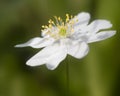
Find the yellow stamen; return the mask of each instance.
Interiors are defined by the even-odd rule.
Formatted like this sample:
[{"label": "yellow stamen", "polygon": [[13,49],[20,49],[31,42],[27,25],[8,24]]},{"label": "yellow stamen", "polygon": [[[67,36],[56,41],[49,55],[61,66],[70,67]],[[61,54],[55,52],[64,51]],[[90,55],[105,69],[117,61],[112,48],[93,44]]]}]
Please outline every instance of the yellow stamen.
[{"label": "yellow stamen", "polygon": [[49,28],[52,28],[52,26],[53,25],[49,24]]},{"label": "yellow stamen", "polygon": [[68,22],[70,18],[69,19],[69,14],[66,14],[66,22]]},{"label": "yellow stamen", "polygon": [[[54,22],[54,21],[50,19],[48,22],[48,25],[44,25],[42,26],[43,30],[42,29],[43,33],[45,28],[46,29],[48,30],[45,34],[50,36],[56,39],[63,38],[65,38],[73,32],[74,32],[73,25],[74,23],[78,21],[79,20],[73,19],[72,20],[73,16],[72,15],[66,14],[66,18],[64,23],[62,19],[61,18],[61,17],[54,16],[56,22]],[[69,33],[68,31],[69,29]]]},{"label": "yellow stamen", "polygon": [[61,21],[61,19],[62,18],[58,17],[58,20]]}]

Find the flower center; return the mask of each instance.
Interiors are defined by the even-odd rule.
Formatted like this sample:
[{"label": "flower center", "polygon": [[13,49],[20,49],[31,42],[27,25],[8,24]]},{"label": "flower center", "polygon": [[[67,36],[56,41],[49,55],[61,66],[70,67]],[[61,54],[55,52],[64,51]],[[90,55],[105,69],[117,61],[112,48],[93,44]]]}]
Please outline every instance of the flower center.
[{"label": "flower center", "polygon": [[[73,29],[73,25],[75,22],[75,20],[71,20],[72,18],[73,17],[68,15],[70,14],[66,14],[66,18],[65,22],[59,17],[54,16],[54,17],[56,21],[57,22],[55,22],[50,19],[48,22],[49,23],[47,27],[47,25],[41,27],[43,28],[42,32],[46,32],[45,34],[50,36],[51,37],[57,39],[64,38],[68,37],[66,36],[71,34],[71,32],[75,31]],[[46,31],[43,30],[47,30],[47,33]]]},{"label": "flower center", "polygon": [[62,26],[59,31],[59,35],[65,37],[67,35],[67,31],[65,27]]}]

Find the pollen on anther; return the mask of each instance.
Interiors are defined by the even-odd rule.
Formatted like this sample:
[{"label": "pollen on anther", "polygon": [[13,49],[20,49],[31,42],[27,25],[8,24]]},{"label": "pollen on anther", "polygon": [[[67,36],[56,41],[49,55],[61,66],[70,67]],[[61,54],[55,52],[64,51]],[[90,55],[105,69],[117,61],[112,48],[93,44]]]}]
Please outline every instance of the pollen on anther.
[{"label": "pollen on anther", "polygon": [[62,18],[58,17],[58,20],[61,21],[61,19]]},{"label": "pollen on anther", "polygon": [[45,28],[44,24],[43,26],[42,24],[42,28]]}]

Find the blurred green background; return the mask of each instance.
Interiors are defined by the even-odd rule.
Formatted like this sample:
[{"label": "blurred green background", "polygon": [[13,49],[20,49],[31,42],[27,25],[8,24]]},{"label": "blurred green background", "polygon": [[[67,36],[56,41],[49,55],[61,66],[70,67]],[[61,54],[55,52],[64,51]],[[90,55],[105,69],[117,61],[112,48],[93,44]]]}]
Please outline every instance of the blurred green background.
[{"label": "blurred green background", "polygon": [[52,71],[48,70],[45,66],[34,67],[30,67],[24,64],[27,60],[39,51],[39,49],[25,48],[14,48],[14,45],[25,42],[33,37],[40,36],[41,25],[47,24],[48,19],[52,18],[55,15],[60,16],[64,18],[66,13],[73,15],[75,15],[83,11],[91,13],[91,20],[98,19],[106,19],[111,21],[113,25],[113,29],[117,30],[117,34],[113,37],[104,41],[96,43],[90,44],[90,51],[88,55],[84,58],[80,60],[74,58],[68,55],[69,70],[70,70],[69,74],[70,90],[70,96],[120,96],[120,37],[120,11],[119,7],[120,3],[120,0],[0,0],[0,96],[66,96],[66,61],[64,60],[59,66],[56,70]]}]

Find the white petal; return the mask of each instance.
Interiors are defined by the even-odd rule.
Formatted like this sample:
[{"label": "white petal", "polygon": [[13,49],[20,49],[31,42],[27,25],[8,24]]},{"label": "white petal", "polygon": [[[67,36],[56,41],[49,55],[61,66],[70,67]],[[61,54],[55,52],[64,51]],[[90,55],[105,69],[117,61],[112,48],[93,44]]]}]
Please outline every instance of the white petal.
[{"label": "white petal", "polygon": [[94,35],[89,38],[88,43],[96,42],[99,41],[104,40],[113,36],[114,34],[115,36],[116,31],[104,31],[100,32]]},{"label": "white petal", "polygon": [[56,68],[61,61],[66,57],[66,54],[64,50],[63,51],[64,47],[63,47],[58,44],[54,44],[54,45],[49,46],[43,49],[38,53],[30,59],[28,60],[26,64],[30,66],[36,66],[40,65],[47,64],[47,67],[52,70]]},{"label": "white petal", "polygon": [[74,23],[76,23],[76,25],[80,25],[85,24],[87,25],[89,21],[90,17],[90,14],[85,12],[81,12],[83,13],[79,13],[74,19],[76,19],[78,21]]},{"label": "white petal", "polygon": [[60,48],[55,54],[54,52],[54,56],[53,54],[49,59],[49,60],[46,65],[48,69],[53,70],[59,65],[61,61],[62,61],[66,58],[67,54],[67,53],[66,49],[62,48]]},{"label": "white petal", "polygon": [[41,38],[37,37],[35,38],[34,38],[25,43],[16,45],[15,47],[28,47],[29,46],[35,48],[41,48],[49,45],[53,43],[54,41],[55,40],[51,38],[47,39],[49,38]]},{"label": "white petal", "polygon": [[76,31],[80,31],[80,30],[84,29],[84,28],[89,22],[90,18],[90,14],[85,12],[81,12],[83,13],[79,13],[75,18],[73,18],[75,24],[74,25],[74,29],[75,33]]},{"label": "white petal", "polygon": [[105,29],[113,27],[112,26],[112,25],[109,21],[105,20],[96,20],[94,21],[89,25],[88,26],[86,29],[88,32],[95,33],[102,29]]},{"label": "white petal", "polygon": [[80,59],[87,55],[88,51],[89,53],[89,48],[87,44],[84,42],[78,43],[80,42],[71,42],[71,44],[68,48],[68,54],[76,58]]}]

